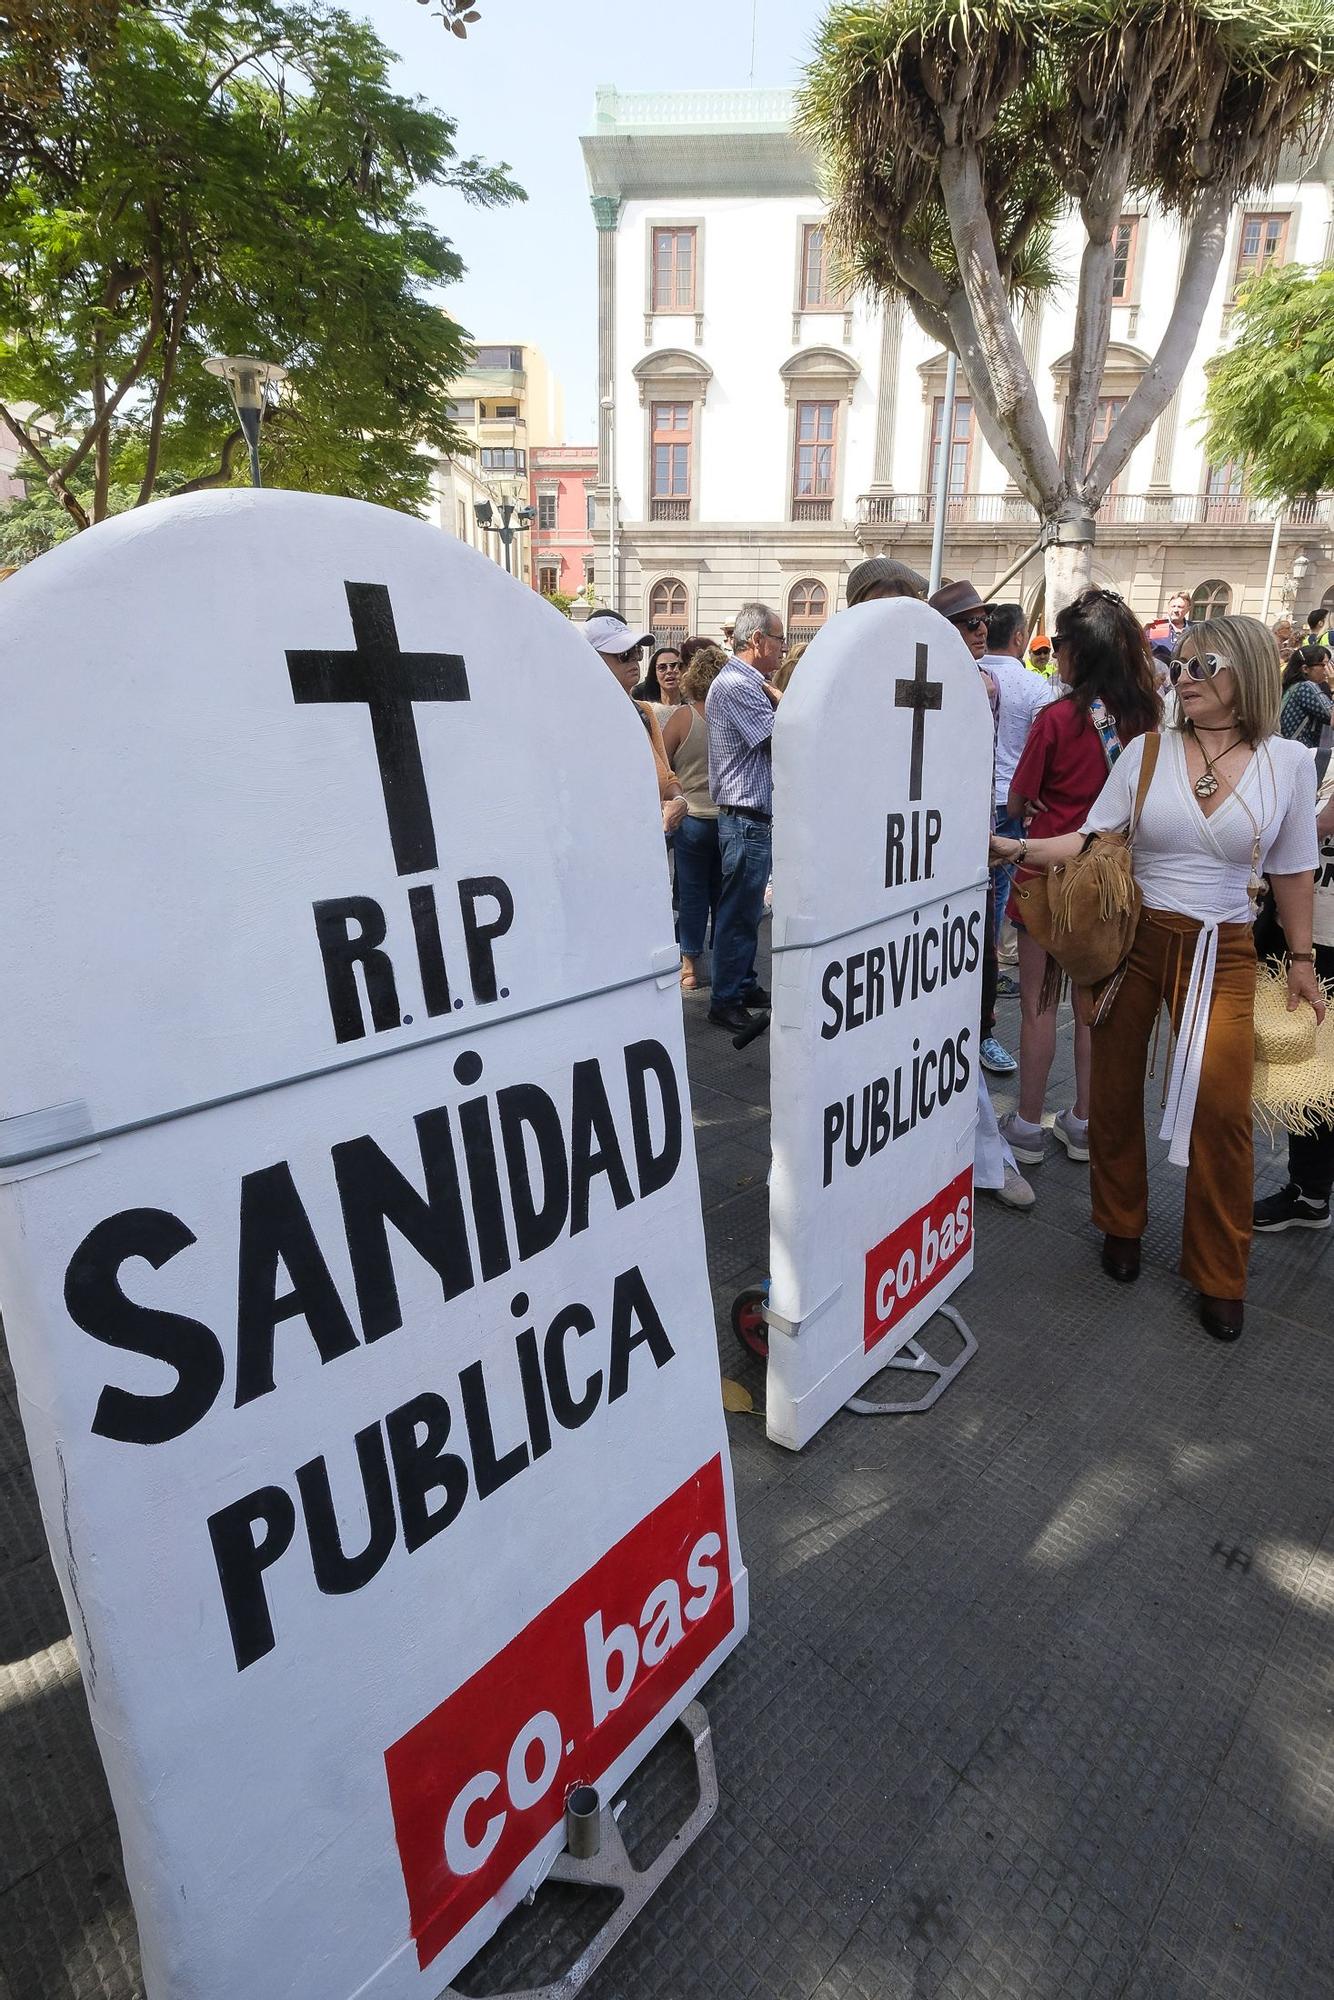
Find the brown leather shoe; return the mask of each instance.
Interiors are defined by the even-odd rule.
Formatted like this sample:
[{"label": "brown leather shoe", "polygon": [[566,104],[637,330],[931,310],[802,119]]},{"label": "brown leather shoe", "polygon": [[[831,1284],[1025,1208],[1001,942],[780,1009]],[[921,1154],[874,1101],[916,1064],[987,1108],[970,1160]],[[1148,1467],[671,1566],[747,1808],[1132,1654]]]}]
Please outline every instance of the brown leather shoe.
[{"label": "brown leather shoe", "polygon": [[1141,1268],[1141,1239],[1114,1236],[1105,1234],[1101,1258],[1102,1268],[1111,1277],[1120,1283],[1131,1283],[1139,1277]]},{"label": "brown leather shoe", "polygon": [[1199,1298],[1199,1317],[1206,1331],[1217,1340],[1231,1342],[1239,1338],[1244,1327],[1244,1302],[1236,1299],[1221,1299],[1200,1293]]}]

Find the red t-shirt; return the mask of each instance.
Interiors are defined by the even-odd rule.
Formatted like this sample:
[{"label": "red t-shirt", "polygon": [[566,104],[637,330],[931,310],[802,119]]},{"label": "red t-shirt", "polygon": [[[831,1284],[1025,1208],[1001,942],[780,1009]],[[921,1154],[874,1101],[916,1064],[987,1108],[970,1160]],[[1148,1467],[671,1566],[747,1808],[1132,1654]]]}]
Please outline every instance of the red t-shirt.
[{"label": "red t-shirt", "polygon": [[1036,814],[1028,830],[1029,838],[1053,837],[1079,829],[1107,779],[1109,768],[1102,741],[1096,728],[1069,697],[1062,697],[1040,710],[1034,720],[1011,783],[1011,793],[1029,801],[1041,800],[1044,809]]}]

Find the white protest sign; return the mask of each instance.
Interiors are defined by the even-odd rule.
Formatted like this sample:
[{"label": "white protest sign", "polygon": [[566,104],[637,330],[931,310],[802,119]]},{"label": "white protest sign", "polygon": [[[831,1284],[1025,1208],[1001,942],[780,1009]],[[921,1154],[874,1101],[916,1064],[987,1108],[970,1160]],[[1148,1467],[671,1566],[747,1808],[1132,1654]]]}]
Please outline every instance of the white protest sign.
[{"label": "white protest sign", "polygon": [[809,647],[778,711],[773,741],[775,806],[773,939],[771,1269],[767,1420],[771,1439],[798,1448],[912,1337],[972,1268],[972,1140],[977,1114],[980,987],[992,785],[992,728],[988,701],[976,665],[958,633],[934,610],[903,599],[857,606],[832,620]]},{"label": "white protest sign", "polygon": [[642,721],[579,632],[484,559],[422,523],[359,503],[272,492],[200,496],[122,516],[46,556],[0,592],[0,784],[7,864],[0,878],[0,1297],[45,1518],[118,1814],[151,2000],[426,2000],[473,1954],[562,1844],[564,1798],[577,1781],[614,1789],[737,1641],[746,1619],[699,1203],[659,805]]}]

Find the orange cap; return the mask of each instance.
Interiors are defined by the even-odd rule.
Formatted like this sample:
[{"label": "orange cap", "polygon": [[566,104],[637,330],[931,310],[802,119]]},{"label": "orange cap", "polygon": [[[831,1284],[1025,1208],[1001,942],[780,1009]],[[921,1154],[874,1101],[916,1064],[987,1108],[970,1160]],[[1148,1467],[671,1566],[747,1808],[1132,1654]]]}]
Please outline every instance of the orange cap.
[{"label": "orange cap", "polygon": [[1030,651],[1039,648],[1050,650],[1050,641],[1044,633],[1038,632],[1033,635],[1029,643]]}]

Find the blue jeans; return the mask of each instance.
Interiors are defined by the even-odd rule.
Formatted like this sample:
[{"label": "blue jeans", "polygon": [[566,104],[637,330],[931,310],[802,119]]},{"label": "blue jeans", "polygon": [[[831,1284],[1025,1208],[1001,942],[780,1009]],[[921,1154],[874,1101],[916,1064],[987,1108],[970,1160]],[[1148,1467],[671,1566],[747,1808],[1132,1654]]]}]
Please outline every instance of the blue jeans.
[{"label": "blue jeans", "polygon": [[712,966],[712,1003],[715,1008],[738,1005],[755,981],[755,962],[758,928],[763,912],[764,894],[771,870],[771,826],[760,822],[731,815],[724,808],[717,822],[721,864],[721,889],[715,915]]},{"label": "blue jeans", "polygon": [[678,908],[678,935],[682,954],[693,959],[703,952],[710,916],[716,912],[721,886],[721,861],[717,820],[690,815],[682,822],[673,837]]},{"label": "blue jeans", "polygon": [[[992,870],[992,880],[995,899],[995,939],[998,946],[1004,922],[1014,871],[1013,864],[1003,864]],[[994,808],[994,830],[1001,837],[1017,839],[1024,835],[1024,822],[1010,816],[1005,806],[1001,805]]]}]

